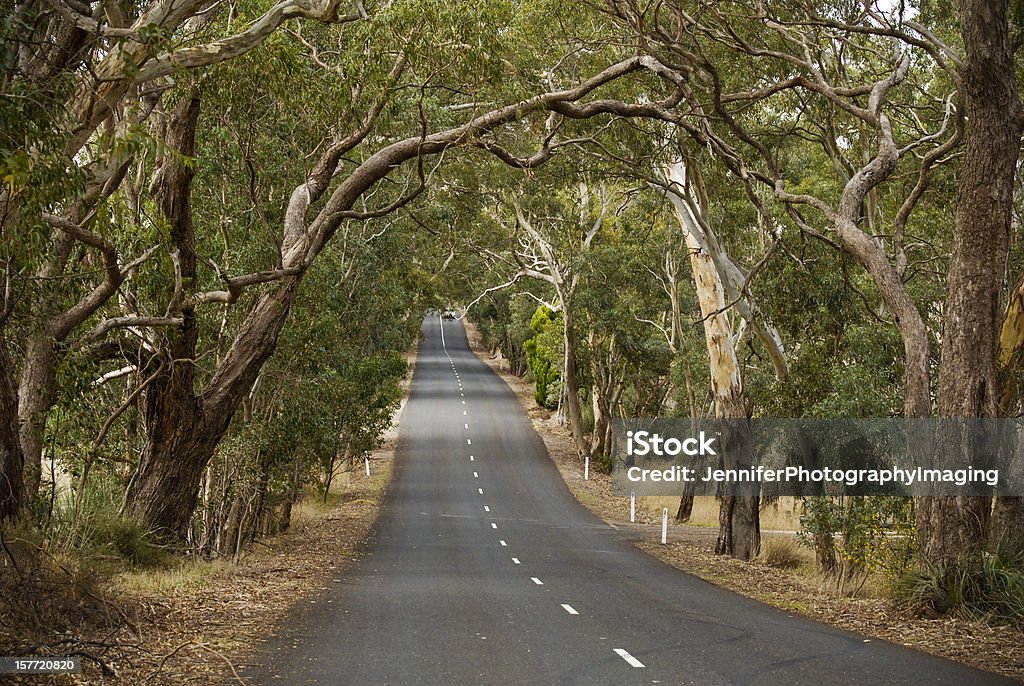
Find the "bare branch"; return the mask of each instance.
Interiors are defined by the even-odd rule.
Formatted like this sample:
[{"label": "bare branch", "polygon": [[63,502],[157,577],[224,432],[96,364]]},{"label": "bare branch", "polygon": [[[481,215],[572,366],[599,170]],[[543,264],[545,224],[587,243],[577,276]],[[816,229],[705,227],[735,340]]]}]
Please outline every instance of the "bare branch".
[{"label": "bare branch", "polygon": [[305,18],[330,23],[347,23],[363,19],[363,14],[357,11],[342,15],[338,14],[339,0],[283,0],[276,4],[245,30],[237,34],[198,46],[183,48],[156,58],[145,64],[134,77],[135,84],[147,82],[181,69],[192,69],[233,59],[257,47],[283,23],[292,18]]}]

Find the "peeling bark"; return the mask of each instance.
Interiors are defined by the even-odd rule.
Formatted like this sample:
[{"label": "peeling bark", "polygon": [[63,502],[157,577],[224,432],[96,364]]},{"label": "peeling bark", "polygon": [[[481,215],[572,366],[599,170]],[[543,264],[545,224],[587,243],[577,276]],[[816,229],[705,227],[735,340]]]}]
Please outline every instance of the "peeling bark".
[{"label": "peeling bark", "polygon": [[[695,287],[702,316],[709,359],[710,379],[716,417],[723,419],[748,420],[749,408],[744,392],[732,325],[721,272],[706,247],[708,240],[686,203],[675,203],[678,219],[683,230],[690,257]],[[755,492],[721,497],[716,552],[747,560],[757,555],[760,545],[758,484],[751,484]],[[723,437],[721,460],[725,468],[735,468],[746,462],[752,446],[748,429],[744,431],[740,420],[736,430]],[[684,190],[687,182],[683,165],[679,163],[665,167],[666,179]]]}]

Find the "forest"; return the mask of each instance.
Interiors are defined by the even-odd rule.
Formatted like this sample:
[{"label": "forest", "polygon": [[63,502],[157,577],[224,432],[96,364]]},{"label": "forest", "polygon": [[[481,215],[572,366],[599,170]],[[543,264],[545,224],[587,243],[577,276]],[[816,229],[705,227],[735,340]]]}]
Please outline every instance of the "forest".
[{"label": "forest", "polygon": [[[260,539],[288,529],[298,500],[327,496],[337,475],[360,465],[392,420],[424,316],[458,307],[514,373],[531,380],[537,405],[558,411],[580,456],[611,466],[613,420],[625,417],[988,418],[1020,416],[1024,321],[1024,252],[1019,162],[1024,116],[1019,90],[1024,3],[1007,0],[252,0],[17,0],[0,15],[0,505],[5,555],[46,554],[69,566],[88,563],[87,551],[110,551],[127,566],[163,565],[167,557],[236,559]],[[898,570],[922,604],[940,614],[956,603],[921,591],[966,574],[986,611],[1024,623],[1024,501],[992,491],[981,496],[806,498],[802,536],[823,572],[847,576],[881,563],[873,552],[887,533],[903,543]],[[746,561],[759,555],[761,497],[720,497],[716,552]],[[693,501],[683,497],[676,516],[685,521]]]}]

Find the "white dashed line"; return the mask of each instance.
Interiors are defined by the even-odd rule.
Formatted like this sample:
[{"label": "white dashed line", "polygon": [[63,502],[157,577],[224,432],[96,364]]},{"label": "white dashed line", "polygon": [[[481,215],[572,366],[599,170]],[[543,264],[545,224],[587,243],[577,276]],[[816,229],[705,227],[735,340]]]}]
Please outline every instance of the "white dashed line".
[{"label": "white dashed line", "polygon": [[542,581],[539,578],[535,577],[531,577],[531,580],[537,585],[544,585]]},{"label": "white dashed line", "polygon": [[631,655],[625,650],[621,648],[617,648],[613,650],[618,655],[634,668],[645,668],[645,665]]},{"label": "white dashed line", "polygon": [[577,615],[579,614],[571,605],[567,604],[561,604],[561,606],[568,614],[573,615]]},{"label": "white dashed line", "polygon": [[473,474],[474,478],[479,478],[478,472],[474,471]]},{"label": "white dashed line", "polygon": [[485,505],[484,507],[484,511],[486,512],[490,512],[490,507]]},{"label": "white dashed line", "polygon": [[467,445],[471,445],[471,439],[467,439]]},{"label": "white dashed line", "polygon": [[464,405],[466,404],[464,400],[462,402],[463,406]]},{"label": "white dashed line", "polygon": [[496,529],[498,528],[496,523],[492,522],[491,525],[492,529]]},{"label": "white dashed line", "polygon": [[520,565],[521,563],[519,559],[515,557],[511,557],[512,561],[517,565]]},{"label": "white dashed line", "polygon": [[499,540],[499,542],[502,547],[506,547],[507,545],[507,543],[503,540]]},{"label": "white dashed line", "polygon": [[471,460],[469,461],[475,461],[474,456],[471,455],[469,459]]},{"label": "white dashed line", "polygon": [[463,412],[463,416],[467,416],[467,412],[465,409]]},{"label": "white dashed line", "polygon": [[482,488],[478,488],[478,493],[481,495],[483,495],[483,490]]},{"label": "white dashed line", "polygon": [[465,423],[464,425],[465,429],[469,429],[468,423]]}]

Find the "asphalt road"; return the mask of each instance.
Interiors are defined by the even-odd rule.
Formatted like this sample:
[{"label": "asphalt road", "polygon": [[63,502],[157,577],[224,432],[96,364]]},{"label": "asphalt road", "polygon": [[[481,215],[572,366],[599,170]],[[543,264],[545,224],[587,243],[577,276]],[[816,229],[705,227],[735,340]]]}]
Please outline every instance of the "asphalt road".
[{"label": "asphalt road", "polygon": [[410,394],[402,415],[394,480],[365,556],[352,566],[335,587],[291,617],[243,674],[257,684],[615,684],[830,684],[988,684],[1017,683],[888,643],[864,638],[805,620],[720,589],[660,563],[630,546],[629,533],[612,528],[575,503],[509,388],[470,352],[462,324],[428,317]]}]

